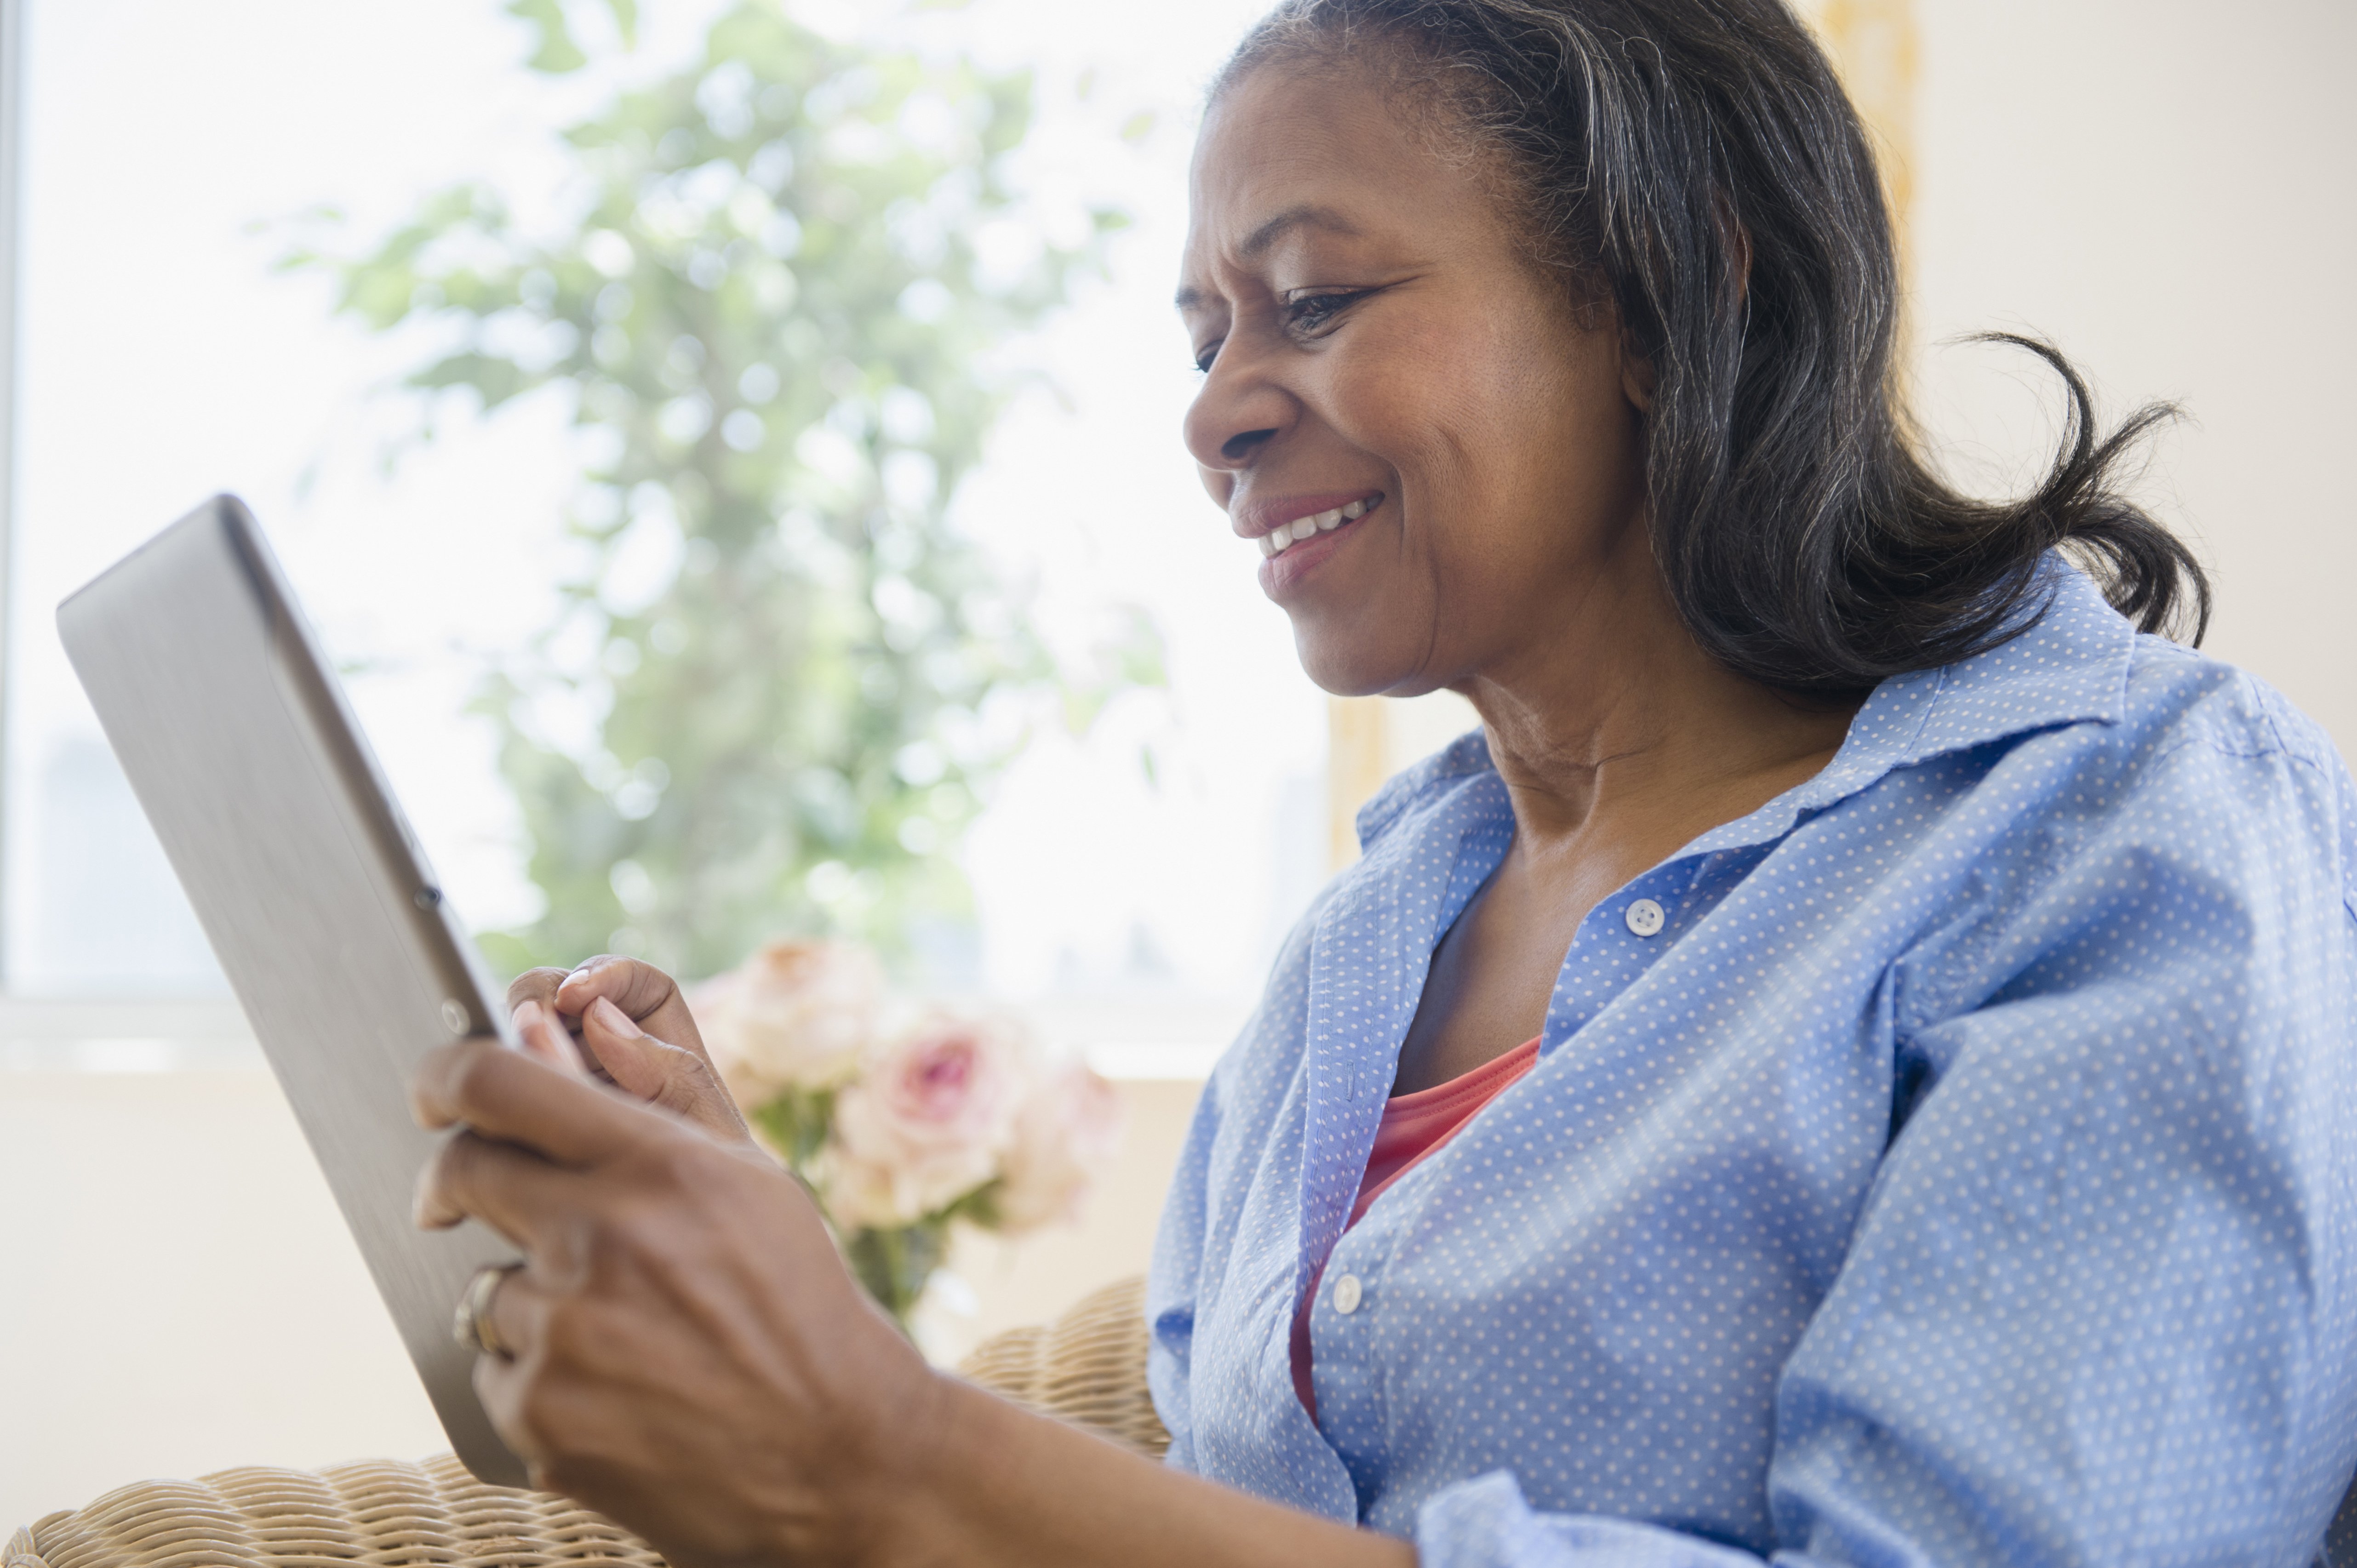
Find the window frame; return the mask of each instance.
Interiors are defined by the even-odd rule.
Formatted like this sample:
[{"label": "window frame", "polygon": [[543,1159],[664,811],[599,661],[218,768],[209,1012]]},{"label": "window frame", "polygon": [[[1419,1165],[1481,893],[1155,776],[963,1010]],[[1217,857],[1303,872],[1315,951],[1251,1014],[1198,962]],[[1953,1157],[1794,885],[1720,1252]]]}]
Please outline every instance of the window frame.
[{"label": "window frame", "polygon": [[[18,995],[0,978],[0,1071],[29,1069],[104,1073],[260,1068],[263,1060],[239,1005],[226,997]],[[22,199],[25,160],[25,28],[27,0],[0,0],[0,886],[8,869],[9,772],[5,761],[13,752],[13,594],[17,510],[18,391],[22,374]],[[16,943],[5,901],[0,899],[0,977],[7,976]]]},{"label": "window frame", "polygon": [[[20,306],[19,225],[23,162],[24,79],[23,75],[24,0],[0,0],[0,887],[5,887],[9,806],[5,762],[12,736],[10,702],[16,505],[16,389],[20,375]],[[0,977],[6,976],[13,945],[4,901],[0,898]],[[13,1030],[0,1030],[0,1038],[13,1037]]]}]

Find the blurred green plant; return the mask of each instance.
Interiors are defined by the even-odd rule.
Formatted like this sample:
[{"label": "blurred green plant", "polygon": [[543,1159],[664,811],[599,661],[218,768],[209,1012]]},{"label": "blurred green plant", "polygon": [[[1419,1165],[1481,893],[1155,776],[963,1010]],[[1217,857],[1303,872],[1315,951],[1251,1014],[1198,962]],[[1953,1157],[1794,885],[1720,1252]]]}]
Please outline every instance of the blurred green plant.
[{"label": "blurred green plant", "polygon": [[[472,389],[484,413],[544,388],[569,394],[589,457],[566,526],[587,547],[556,623],[484,683],[478,705],[500,729],[500,766],[521,805],[545,913],[528,928],[487,938],[490,957],[513,969],[629,950],[685,974],[718,972],[771,934],[839,931],[904,951],[912,924],[963,918],[970,897],[949,853],[1043,705],[1081,725],[1119,686],[1160,680],[1157,639],[1137,617],[1065,668],[1029,628],[1025,596],[946,515],[1016,380],[989,369],[993,349],[1048,314],[1124,218],[1099,207],[1061,244],[1045,239],[1004,175],[1031,118],[1028,77],[834,43],[796,25],[773,0],[744,0],[714,22],[695,66],[634,91],[562,134],[576,180],[566,221],[528,231],[495,190],[477,183],[444,190],[365,254],[342,255],[316,237],[285,261],[337,274],[339,309],[375,328],[440,335],[409,389]],[[539,31],[532,70],[561,74],[591,61],[558,0],[518,0],[508,8]],[[622,50],[636,27],[631,0],[607,0]]]}]

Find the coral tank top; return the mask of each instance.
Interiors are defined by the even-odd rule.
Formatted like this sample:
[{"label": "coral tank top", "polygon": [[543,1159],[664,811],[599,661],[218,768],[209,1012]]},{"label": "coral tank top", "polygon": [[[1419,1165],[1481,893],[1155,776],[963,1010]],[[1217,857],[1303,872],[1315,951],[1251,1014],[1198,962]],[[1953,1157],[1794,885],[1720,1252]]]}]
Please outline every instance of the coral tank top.
[{"label": "coral tank top", "polygon": [[[1344,1229],[1355,1225],[1377,1198],[1453,1136],[1484,1107],[1525,1074],[1534,1062],[1541,1040],[1535,1037],[1507,1053],[1444,1084],[1388,1100],[1380,1122],[1358,1195]],[[1311,1373],[1310,1315],[1325,1273],[1322,1261],[1293,1321],[1290,1349],[1293,1381],[1302,1404],[1315,1422],[1318,1410]]]}]

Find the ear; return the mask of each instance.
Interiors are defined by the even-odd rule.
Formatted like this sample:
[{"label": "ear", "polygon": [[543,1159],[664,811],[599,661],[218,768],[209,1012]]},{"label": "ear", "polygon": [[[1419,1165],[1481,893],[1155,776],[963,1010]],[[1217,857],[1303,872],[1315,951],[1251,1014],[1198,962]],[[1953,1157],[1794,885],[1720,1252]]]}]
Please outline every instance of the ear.
[{"label": "ear", "polygon": [[1639,352],[1632,333],[1624,327],[1620,335],[1620,358],[1621,387],[1625,397],[1640,413],[1650,413],[1657,384],[1655,367],[1651,358]]},{"label": "ear", "polygon": [[[1732,288],[1731,309],[1738,312],[1745,308],[1752,255],[1749,229],[1734,214],[1722,197],[1717,203],[1728,253],[1728,274]],[[1633,336],[1624,327],[1620,340],[1623,395],[1641,412],[1649,412],[1658,385],[1655,369],[1651,359],[1639,351]]]}]

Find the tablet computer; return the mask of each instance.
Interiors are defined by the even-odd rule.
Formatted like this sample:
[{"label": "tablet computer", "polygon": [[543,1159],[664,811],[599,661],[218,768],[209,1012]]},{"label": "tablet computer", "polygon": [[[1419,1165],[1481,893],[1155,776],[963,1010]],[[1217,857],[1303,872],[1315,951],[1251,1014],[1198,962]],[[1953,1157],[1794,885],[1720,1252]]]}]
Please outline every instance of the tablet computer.
[{"label": "tablet computer", "polygon": [[[225,495],[197,508],[61,604],[57,621],[70,660],[316,1155],[458,1457],[482,1481],[524,1486],[525,1466],[497,1437],[471,1387],[472,1356],[452,1336],[455,1305],[477,1268],[514,1259],[514,1248],[472,1221],[449,1232],[420,1232],[410,1219],[414,1181],[441,1140],[412,1122],[406,1079],[425,1049],[462,1035],[512,1034],[500,993],[449,908],[274,558],[245,506]],[[254,1315],[255,1333],[269,1334],[267,1315]]]}]

